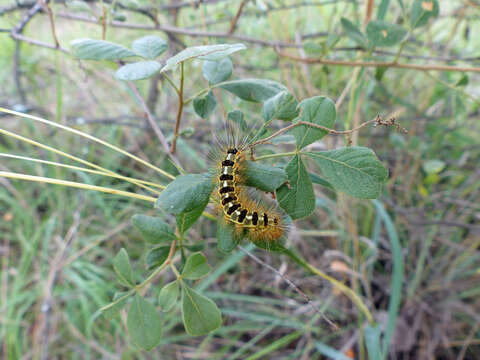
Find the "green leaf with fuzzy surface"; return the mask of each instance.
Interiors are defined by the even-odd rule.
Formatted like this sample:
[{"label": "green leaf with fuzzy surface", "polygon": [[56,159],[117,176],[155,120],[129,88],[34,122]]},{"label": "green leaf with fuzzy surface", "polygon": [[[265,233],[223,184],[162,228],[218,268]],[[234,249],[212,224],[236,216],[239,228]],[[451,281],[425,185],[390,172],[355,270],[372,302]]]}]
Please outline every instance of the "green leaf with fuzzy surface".
[{"label": "green leaf with fuzzy surface", "polygon": [[217,219],[217,247],[220,252],[224,253],[228,253],[232,251],[237,246],[241,239],[240,237],[236,236],[235,231],[235,227],[228,223],[224,220],[221,214]]},{"label": "green leaf with fuzzy surface", "polygon": [[213,191],[214,185],[210,174],[203,173],[205,174],[189,174],[180,176],[174,179],[160,194],[155,204],[155,208],[160,208],[175,215],[183,214],[193,210],[204,209],[208,202],[211,192]]},{"label": "green leaf with fuzzy surface", "polygon": [[224,58],[217,61],[211,61],[207,60],[203,62],[202,71],[204,78],[208,80],[210,84],[216,84],[225,81],[232,75],[233,69],[233,65],[231,60],[228,56]]},{"label": "green leaf with fuzzy surface", "polygon": [[182,317],[186,332],[190,335],[196,336],[208,334],[210,332],[220,327],[222,322],[220,310],[212,300],[200,294],[183,283],[182,284]]},{"label": "green leaf with fuzzy surface", "polygon": [[139,295],[137,294],[134,298],[129,310],[127,320],[127,327],[132,341],[141,348],[147,350],[153,349],[160,341],[162,328],[160,315],[152,304]]},{"label": "green leaf with fuzzy surface", "polygon": [[235,52],[246,49],[245,45],[241,44],[219,44],[217,45],[211,45],[190,47],[185,49],[167,60],[165,65],[161,71],[164,72],[172,69],[182,62],[196,58],[203,60],[208,60],[212,61],[218,60]]},{"label": "green leaf with fuzzy surface", "polygon": [[365,36],[356,25],[349,20],[345,18],[341,18],[341,24],[344,31],[347,36],[360,46],[364,48],[367,48],[367,40]]},{"label": "green leaf with fuzzy surface", "polygon": [[207,95],[202,97],[198,97],[193,100],[193,106],[196,113],[202,118],[208,118],[213,112],[217,106],[217,101],[212,91],[210,91]]},{"label": "green leaf with fuzzy surface", "polygon": [[263,102],[282,91],[288,91],[282,84],[271,80],[250,78],[250,79],[233,80],[220,84],[219,87],[232,93],[242,99],[242,100],[254,102]]},{"label": "green leaf with fuzzy surface", "polygon": [[298,219],[309,215],[315,210],[315,197],[311,180],[300,156],[296,154],[287,165],[285,169],[288,177],[288,183],[281,186],[276,192],[278,201],[281,208],[293,219]]},{"label": "green leaf with fuzzy surface", "polygon": [[375,20],[369,22],[366,30],[367,36],[372,45],[377,46],[382,46],[384,47],[393,46],[399,43],[404,39],[407,34],[407,30],[401,26],[395,24],[391,24],[387,22],[380,20]]},{"label": "green leaf with fuzzy surface", "polygon": [[243,174],[246,180],[246,185],[251,186],[263,191],[268,192],[273,192],[277,189],[283,184],[287,181],[287,175],[284,169],[277,167],[252,161],[246,161],[246,166]]},{"label": "green leaf with fuzzy surface", "polygon": [[381,194],[382,187],[388,176],[388,171],[377,158],[371,149],[363,147],[347,147],[323,152],[308,152],[307,154],[315,160],[320,167],[324,176],[336,189],[355,197],[371,199],[376,198]]},{"label": "green leaf with fuzzy surface", "polygon": [[113,262],[114,269],[120,282],[121,283],[126,286],[130,286],[134,285],[133,275],[129,257],[128,254],[123,247],[117,254],[114,259]]},{"label": "green leaf with fuzzy surface", "polygon": [[133,51],[139,55],[145,58],[153,60],[165,52],[168,47],[168,45],[166,41],[159,37],[154,35],[149,35],[140,38],[134,41],[132,45]]},{"label": "green leaf with fuzzy surface", "polygon": [[161,310],[165,312],[170,311],[176,303],[179,296],[180,291],[178,281],[174,281],[164,286],[160,291],[158,299]]},{"label": "green leaf with fuzzy surface", "polygon": [[208,264],[205,256],[202,253],[198,252],[189,256],[186,262],[181,275],[183,278],[193,280],[199,279],[206,275],[210,272],[211,268]]},{"label": "green leaf with fuzzy surface", "polygon": [[147,254],[145,260],[147,267],[148,271],[149,270],[153,269],[163,264],[168,257],[168,255],[170,251],[170,245],[166,246],[161,246],[151,249]]},{"label": "green leaf with fuzzy surface", "polygon": [[136,56],[136,54],[127,48],[117,44],[102,40],[96,40],[85,38],[73,40],[71,43],[73,54],[76,58],[86,60],[118,60],[129,57]]},{"label": "green leaf with fuzzy surface", "polygon": [[141,232],[144,239],[149,242],[152,243],[170,242],[176,238],[176,237],[170,226],[161,219],[157,217],[155,217],[139,214],[137,214],[132,217],[132,222],[135,227]]},{"label": "green leaf with fuzzy surface", "polygon": [[[301,112],[298,121],[304,121],[309,122],[329,128],[333,127],[336,117],[336,111],[335,104],[328,98],[320,96],[316,96],[302,101],[299,105]],[[294,128],[292,132],[296,139],[298,150],[324,137],[328,132],[324,130],[305,125],[301,125]]]},{"label": "green leaf with fuzzy surface", "polygon": [[178,229],[181,234],[184,234],[199,218],[202,214],[206,206],[206,204],[204,204],[190,211],[186,212],[176,216],[176,221]]},{"label": "green leaf with fuzzy surface", "polygon": [[410,24],[412,28],[417,28],[426,25],[430,19],[438,16],[439,12],[439,4],[437,0],[415,0],[412,6],[410,16]]},{"label": "green leaf with fuzzy surface", "polygon": [[282,91],[273,97],[265,101],[262,111],[262,116],[266,122],[275,119],[286,121],[292,120],[298,116],[299,112],[297,108],[298,102],[293,95],[286,91]]},{"label": "green leaf with fuzzy surface", "polygon": [[129,81],[140,80],[148,78],[152,76],[159,71],[161,66],[158,62],[154,61],[141,61],[133,63],[127,64],[121,67],[116,71],[115,76],[118,80]]}]

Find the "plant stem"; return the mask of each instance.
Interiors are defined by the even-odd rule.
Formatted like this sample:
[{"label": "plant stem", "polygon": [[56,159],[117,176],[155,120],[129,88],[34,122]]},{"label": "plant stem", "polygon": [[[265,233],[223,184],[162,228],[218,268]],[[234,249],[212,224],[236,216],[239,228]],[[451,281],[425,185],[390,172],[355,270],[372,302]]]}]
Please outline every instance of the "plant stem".
[{"label": "plant stem", "polygon": [[148,284],[164,269],[169,265],[172,264],[174,253],[175,255],[176,247],[176,240],[173,240],[171,244],[171,245],[168,256],[164,263],[157,268],[156,268],[154,272],[147,277],[142,283],[136,286],[136,291],[140,290],[146,286]]},{"label": "plant stem", "polygon": [[9,172],[0,171],[0,177],[10,178],[15,179],[37,182],[53,184],[60,185],[88,190],[92,190],[116,195],[138,199],[151,202],[155,202],[156,198],[144,195],[103,187],[97,186],[81,183],[50,178]]},{"label": "plant stem", "polygon": [[172,143],[170,153],[174,154],[176,150],[176,141],[177,141],[180,124],[182,114],[183,110],[184,100],[183,101],[184,79],[184,62],[182,62],[181,65],[181,72],[180,85],[179,89],[178,94],[179,101],[175,127],[173,140]]}]

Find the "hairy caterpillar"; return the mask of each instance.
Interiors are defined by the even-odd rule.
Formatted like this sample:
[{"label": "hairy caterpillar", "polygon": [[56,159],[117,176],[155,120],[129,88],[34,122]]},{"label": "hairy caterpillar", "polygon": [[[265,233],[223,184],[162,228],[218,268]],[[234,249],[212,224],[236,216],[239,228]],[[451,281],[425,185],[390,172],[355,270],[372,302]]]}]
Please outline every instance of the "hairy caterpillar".
[{"label": "hairy caterpillar", "polygon": [[254,242],[263,241],[269,242],[277,240],[283,236],[285,232],[285,227],[282,214],[273,206],[266,206],[252,199],[243,186],[242,171],[245,165],[246,160],[244,147],[234,146],[228,146],[221,150],[219,158],[219,171],[216,180],[218,184],[218,191],[219,205],[223,214],[224,220],[234,226],[238,235],[245,235]]}]

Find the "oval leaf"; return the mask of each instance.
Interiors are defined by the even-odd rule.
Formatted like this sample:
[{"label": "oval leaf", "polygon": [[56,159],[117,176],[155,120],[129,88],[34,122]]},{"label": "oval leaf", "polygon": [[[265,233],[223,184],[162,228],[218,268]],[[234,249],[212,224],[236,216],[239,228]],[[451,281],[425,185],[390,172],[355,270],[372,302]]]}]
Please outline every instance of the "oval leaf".
[{"label": "oval leaf", "polygon": [[139,230],[146,241],[153,243],[169,242],[177,238],[176,237],[170,226],[161,219],[157,217],[148,216],[139,214],[137,214],[132,217],[132,222],[135,227]]},{"label": "oval leaf", "polygon": [[243,175],[246,180],[246,185],[251,186],[263,191],[268,192],[273,192],[277,189],[287,181],[287,175],[284,169],[266,164],[262,164],[257,162],[247,161],[246,164],[245,170],[243,171]]},{"label": "oval leaf", "polygon": [[141,61],[138,62],[127,64],[121,67],[116,71],[115,76],[117,79],[127,81],[139,80],[148,78],[158,72],[161,66],[158,62],[154,61]]},{"label": "oval leaf", "polygon": [[176,216],[176,221],[178,229],[181,234],[184,234],[197,220],[202,214],[205,207],[204,205],[201,206],[185,213]]},{"label": "oval leaf", "polygon": [[234,226],[230,225],[224,220],[222,216],[217,217],[217,247],[221,253],[228,253],[232,251],[237,246],[241,239],[236,235]]},{"label": "oval leaf", "polygon": [[159,301],[159,305],[162,311],[166,312],[171,310],[175,304],[178,298],[179,294],[179,288],[178,281],[174,281],[164,286],[160,291],[158,301]]},{"label": "oval leaf", "polygon": [[202,253],[198,252],[189,256],[185,264],[184,268],[182,272],[182,277],[187,279],[194,280],[198,279],[204,276],[210,272],[211,268],[208,264],[205,256]]},{"label": "oval leaf", "polygon": [[206,96],[202,97],[198,97],[193,100],[193,106],[195,111],[199,116],[203,118],[207,118],[212,114],[215,109],[217,105],[217,101],[211,90]]},{"label": "oval leaf", "polygon": [[365,198],[369,199],[376,198],[380,195],[383,183],[387,180],[388,171],[377,158],[372,150],[364,147],[348,147],[340,149],[322,152],[312,152],[306,153],[310,156],[317,162],[327,180],[337,189],[357,198]]},{"label": "oval leaf", "polygon": [[150,350],[156,346],[161,341],[161,318],[154,306],[139,295],[137,294],[134,298],[129,310],[127,320],[127,327],[133,342],[143,349]]},{"label": "oval leaf", "polygon": [[[336,110],[334,102],[327,97],[317,96],[302,101],[299,105],[302,112],[298,121],[305,121],[324,126],[328,128],[332,128],[336,118]],[[311,127],[304,125],[300,125],[292,130],[297,142],[297,148],[300,149],[324,137],[328,132],[324,130]]]},{"label": "oval leaf", "polygon": [[170,70],[174,68],[179,64],[183,62],[194,58],[198,58],[202,60],[218,60],[233,53],[237,51],[246,49],[245,45],[241,44],[219,44],[217,45],[213,45],[190,47],[185,49],[174,56],[170,58],[166,61],[166,65],[162,68],[162,72]]},{"label": "oval leaf", "polygon": [[133,42],[132,47],[133,51],[137,54],[145,58],[153,60],[165,52],[168,47],[167,42],[161,38],[153,35],[149,35],[138,39]]},{"label": "oval leaf", "polygon": [[430,19],[438,16],[439,12],[439,5],[437,0],[415,0],[412,6],[410,17],[410,23],[413,28],[421,27],[427,24]]},{"label": "oval leaf", "polygon": [[160,194],[155,204],[155,208],[161,208],[170,213],[177,215],[191,211],[195,209],[201,208],[203,209],[208,203],[210,195],[213,190],[214,184],[208,174],[189,174],[187,175],[179,176],[168,185]]},{"label": "oval leaf", "polygon": [[86,38],[82,39],[77,39],[72,41],[71,44],[74,56],[79,59],[92,60],[118,60],[129,57],[135,56],[136,54],[123,46],[102,40],[96,40]]},{"label": "oval leaf", "polygon": [[184,284],[182,288],[182,317],[185,328],[188,334],[195,336],[204,335],[220,327],[222,320],[220,311],[214,302],[210,299],[198,293]]},{"label": "oval leaf", "polygon": [[401,26],[393,24],[388,23],[384,21],[379,20],[375,20],[369,22],[367,26],[366,32],[369,40],[374,46],[392,46],[397,44],[403,40],[407,34],[407,30]]},{"label": "oval leaf", "polygon": [[269,121],[273,119],[277,119],[281,120],[288,121],[292,120],[298,116],[299,110],[297,109],[298,103],[294,96],[287,91],[282,91],[273,97],[265,101],[262,111],[262,115],[265,121]]},{"label": "oval leaf", "polygon": [[233,66],[232,62],[229,57],[224,57],[226,58],[216,61],[207,61],[209,60],[203,62],[202,72],[205,79],[209,81],[210,84],[216,84],[220,82],[226,81],[232,74],[233,70]]},{"label": "oval leaf", "polygon": [[356,25],[349,20],[345,18],[341,17],[341,24],[344,31],[347,36],[360,46],[364,48],[367,48],[367,41],[364,35]]},{"label": "oval leaf", "polygon": [[125,306],[131,294],[130,292],[120,292],[114,294],[114,297],[112,302],[104,306],[100,309],[101,313],[108,319],[111,319],[115,317]]},{"label": "oval leaf", "polygon": [[170,250],[170,245],[166,246],[162,246],[151,249],[147,254],[145,260],[147,267],[148,270],[155,268],[163,264],[168,257]]},{"label": "oval leaf", "polygon": [[300,156],[296,155],[287,165],[285,169],[288,177],[288,183],[281,186],[276,192],[278,201],[281,208],[293,219],[298,219],[309,215],[315,210],[315,196],[312,183]]},{"label": "oval leaf", "polygon": [[121,283],[126,286],[131,286],[134,284],[133,275],[131,267],[130,260],[128,254],[123,247],[117,254],[114,259],[113,262],[114,269],[120,282]]},{"label": "oval leaf", "polygon": [[286,87],[279,83],[271,80],[261,79],[255,79],[247,79],[235,80],[223,83],[219,87],[228,91],[246,101],[259,102],[263,102],[282,91],[287,91]]}]

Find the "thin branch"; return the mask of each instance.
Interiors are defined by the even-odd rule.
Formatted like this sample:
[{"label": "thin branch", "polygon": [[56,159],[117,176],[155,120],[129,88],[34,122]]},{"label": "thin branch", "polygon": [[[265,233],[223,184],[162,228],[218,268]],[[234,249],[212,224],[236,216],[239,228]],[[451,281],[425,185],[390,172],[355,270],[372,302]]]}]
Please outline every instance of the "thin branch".
[{"label": "thin branch", "polygon": [[369,62],[361,61],[336,60],[313,58],[304,58],[284,53],[278,47],[274,50],[281,56],[293,60],[310,64],[319,64],[339,66],[360,67],[376,67],[397,68],[424,71],[444,71],[467,72],[480,72],[480,67],[461,67],[445,65],[425,65],[409,64],[394,62],[381,62],[371,61]]},{"label": "thin branch", "polygon": [[[381,125],[384,126],[393,126],[397,127],[397,130],[400,130],[400,126],[396,123],[396,119],[392,118],[388,120],[384,120],[378,115],[373,119],[369,120],[350,130],[336,130],[317,124],[306,121],[299,121],[285,127],[281,129],[269,136],[265,138],[259,140],[250,145],[251,148],[257,145],[267,143],[272,139],[298,126],[303,125],[323,130],[330,134],[337,135],[349,135],[353,133],[370,124],[375,123],[375,126]],[[407,132],[407,130],[402,128],[403,132]]]},{"label": "thin branch", "polygon": [[132,82],[128,82],[130,87],[136,96],[141,105],[143,110],[145,113],[150,124],[161,144],[166,153],[170,158],[176,166],[180,167],[178,159],[171,152],[166,138],[161,130],[158,126],[156,122],[154,117],[148,108],[143,98],[136,87]]},{"label": "thin branch", "polygon": [[184,102],[183,96],[184,86],[184,62],[182,62],[181,65],[181,71],[180,86],[178,91],[178,95],[179,101],[177,114],[174,135],[171,148],[171,153],[174,154],[176,150],[176,143],[178,136],[179,129],[183,110]]},{"label": "thin branch", "polygon": [[48,4],[48,0],[39,0],[39,4],[41,5],[48,15],[49,20],[51,29],[52,35],[55,45],[56,48],[59,48],[60,46],[56,33],[54,20],[52,11]]},{"label": "thin branch", "polygon": [[242,0],[242,1],[235,15],[230,24],[230,27],[228,31],[228,34],[233,34],[234,31],[242,13],[244,7],[248,1],[249,0]]},{"label": "thin branch", "polygon": [[271,266],[263,261],[259,258],[241,246],[238,246],[240,250],[259,264],[267,268],[273,272],[283,280],[291,287],[300,295],[301,295],[307,304],[313,309],[315,313],[319,314],[334,330],[338,330],[338,326],[333,322],[322,312],[313,305],[311,300],[302,290],[283,274],[276,269]]}]

